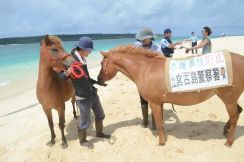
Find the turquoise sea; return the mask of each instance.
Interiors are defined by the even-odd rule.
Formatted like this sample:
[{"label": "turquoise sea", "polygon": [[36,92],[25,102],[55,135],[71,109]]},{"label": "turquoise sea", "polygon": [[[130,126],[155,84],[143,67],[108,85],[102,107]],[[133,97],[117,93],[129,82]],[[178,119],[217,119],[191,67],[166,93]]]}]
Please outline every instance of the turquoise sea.
[{"label": "turquoise sea", "polygon": [[[0,99],[3,94],[9,89],[27,89],[31,87],[35,86],[37,78],[38,70],[39,54],[40,46],[39,42],[34,44],[15,44],[3,46],[0,46],[0,93],[1,91]],[[90,61],[91,62],[101,60],[101,57],[99,53],[100,50],[106,51],[112,48],[122,44],[131,44],[135,42],[135,39],[131,38],[127,39],[116,39],[96,40],[94,41],[95,49],[92,54],[89,55],[88,60],[88,65]],[[63,42],[66,52],[70,52],[73,47],[74,49],[74,41],[70,42]],[[159,43],[161,38],[157,38],[154,43]],[[174,41],[176,41],[185,38],[175,38]],[[10,93],[12,92],[7,92]]]}]

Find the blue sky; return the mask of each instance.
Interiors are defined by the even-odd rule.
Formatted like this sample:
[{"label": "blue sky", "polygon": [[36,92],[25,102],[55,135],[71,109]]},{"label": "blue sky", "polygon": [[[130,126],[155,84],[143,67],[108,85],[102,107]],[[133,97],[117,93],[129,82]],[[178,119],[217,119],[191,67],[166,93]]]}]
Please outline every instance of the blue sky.
[{"label": "blue sky", "polygon": [[31,36],[49,34],[69,34],[92,33],[136,33],[141,27],[149,27],[153,29],[154,33],[162,33],[163,29],[168,27],[172,29],[175,36],[187,36],[192,30],[200,34],[203,26],[211,26],[215,35],[219,35],[224,32],[228,35],[244,35],[244,0],[238,0],[165,0],[125,0],[121,1],[109,0],[38,0],[0,0],[0,37]]}]

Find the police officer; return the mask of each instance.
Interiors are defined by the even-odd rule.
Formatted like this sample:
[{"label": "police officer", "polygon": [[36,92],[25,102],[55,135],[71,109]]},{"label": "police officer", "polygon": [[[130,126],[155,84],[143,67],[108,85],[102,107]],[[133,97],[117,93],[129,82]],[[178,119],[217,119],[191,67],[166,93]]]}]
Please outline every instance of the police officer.
[{"label": "police officer", "polygon": [[171,29],[168,28],[164,30],[164,33],[163,38],[160,43],[161,45],[161,49],[163,54],[167,57],[172,57],[172,56],[174,52],[174,48],[175,50],[176,45],[181,45],[182,43],[183,42],[179,42],[173,43],[171,39],[172,33]]}]

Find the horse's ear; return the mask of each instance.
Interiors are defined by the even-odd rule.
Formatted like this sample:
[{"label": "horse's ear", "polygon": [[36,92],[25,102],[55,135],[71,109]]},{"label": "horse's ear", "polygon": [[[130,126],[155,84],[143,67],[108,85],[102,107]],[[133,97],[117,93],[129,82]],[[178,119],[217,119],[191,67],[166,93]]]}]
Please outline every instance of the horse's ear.
[{"label": "horse's ear", "polygon": [[44,40],[41,40],[40,43],[40,45],[41,47]]},{"label": "horse's ear", "polygon": [[49,37],[48,33],[44,38],[44,41],[47,46],[51,44],[51,42],[49,38]]},{"label": "horse's ear", "polygon": [[109,56],[109,52],[105,52],[101,51],[100,52],[103,57],[108,57]]}]

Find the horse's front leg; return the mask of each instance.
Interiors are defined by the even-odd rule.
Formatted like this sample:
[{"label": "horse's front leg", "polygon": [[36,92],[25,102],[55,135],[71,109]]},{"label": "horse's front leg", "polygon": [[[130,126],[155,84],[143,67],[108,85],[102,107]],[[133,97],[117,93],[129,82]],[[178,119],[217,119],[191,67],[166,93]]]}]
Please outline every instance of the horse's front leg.
[{"label": "horse's front leg", "polygon": [[158,129],[159,141],[159,145],[163,146],[164,145],[165,145],[166,140],[164,132],[163,123],[163,118],[162,113],[163,109],[161,109],[161,105],[159,104],[157,104],[150,102],[149,103],[152,110],[153,115],[156,123],[157,131]]},{"label": "horse's front leg", "polygon": [[48,120],[48,122],[51,134],[51,139],[47,144],[47,145],[52,146],[55,144],[55,140],[56,136],[54,130],[53,120],[52,115],[51,108],[48,108],[43,106],[43,109],[45,113]]},{"label": "horse's front leg", "polygon": [[57,111],[58,109],[59,119],[59,127],[61,131],[62,139],[62,148],[64,148],[68,147],[67,141],[66,138],[64,134],[64,130],[65,124],[64,126],[65,120],[65,104],[61,105],[60,107],[58,107]]}]

